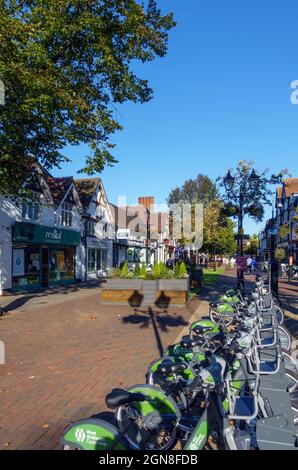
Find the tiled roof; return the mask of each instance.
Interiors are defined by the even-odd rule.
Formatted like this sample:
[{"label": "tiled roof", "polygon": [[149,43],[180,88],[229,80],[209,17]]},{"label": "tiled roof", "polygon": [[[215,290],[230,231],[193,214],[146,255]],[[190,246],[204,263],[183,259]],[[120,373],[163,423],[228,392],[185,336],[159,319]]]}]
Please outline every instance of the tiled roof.
[{"label": "tiled roof", "polygon": [[87,209],[94,194],[97,188],[101,182],[100,178],[84,178],[82,179],[75,179],[74,182],[81,201],[82,205],[84,209]]},{"label": "tiled roof", "polygon": [[64,197],[70,186],[74,181],[72,177],[67,177],[55,178],[48,174],[49,175],[45,175],[46,181],[50,189],[54,203],[56,206],[60,205],[60,204]]},{"label": "tiled roof", "polygon": [[286,197],[290,197],[293,193],[298,193],[298,178],[289,178],[284,181],[284,185]]}]

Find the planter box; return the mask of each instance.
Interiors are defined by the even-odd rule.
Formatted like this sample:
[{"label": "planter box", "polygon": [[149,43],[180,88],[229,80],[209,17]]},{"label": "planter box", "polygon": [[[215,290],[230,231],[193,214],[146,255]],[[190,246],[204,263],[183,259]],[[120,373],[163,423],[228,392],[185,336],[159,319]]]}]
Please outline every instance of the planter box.
[{"label": "planter box", "polygon": [[189,287],[189,278],[185,278],[187,279],[164,279],[158,280],[158,289],[162,291],[163,290],[173,290],[188,291]]},{"label": "planter box", "polygon": [[188,301],[189,279],[166,280],[147,280],[119,279],[107,279],[105,286],[102,290],[101,298],[103,303],[108,304],[125,305],[129,305],[133,307],[139,307],[147,305],[155,305],[161,308],[165,308],[174,305],[183,305]]},{"label": "planter box", "polygon": [[143,281],[138,279],[107,279],[105,286],[106,289],[118,290],[119,289],[130,289],[142,290],[142,285]]}]

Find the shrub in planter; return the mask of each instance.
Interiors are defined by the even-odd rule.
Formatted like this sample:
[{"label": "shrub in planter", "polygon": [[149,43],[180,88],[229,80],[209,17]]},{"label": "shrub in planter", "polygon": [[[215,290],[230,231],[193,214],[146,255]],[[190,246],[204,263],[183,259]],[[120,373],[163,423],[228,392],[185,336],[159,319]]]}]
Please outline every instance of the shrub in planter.
[{"label": "shrub in planter", "polygon": [[139,263],[136,263],[134,270],[134,276],[137,278],[140,274],[140,267]]},{"label": "shrub in planter", "polygon": [[126,261],[123,266],[121,272],[121,276],[119,277],[123,278],[127,278],[129,275],[129,271],[128,264]]},{"label": "shrub in planter", "polygon": [[117,268],[114,268],[112,272],[110,277],[113,278],[120,278],[121,276],[122,271],[121,270],[119,267],[115,267]]},{"label": "shrub in planter", "polygon": [[179,278],[183,278],[182,279],[187,277],[188,275],[186,266],[184,262],[182,262],[179,267]]},{"label": "shrub in planter", "polygon": [[142,279],[146,279],[147,272],[145,262],[142,262],[140,270],[139,278]]},{"label": "shrub in planter", "polygon": [[179,277],[180,268],[179,263],[176,263],[174,269],[174,279],[178,279]]}]

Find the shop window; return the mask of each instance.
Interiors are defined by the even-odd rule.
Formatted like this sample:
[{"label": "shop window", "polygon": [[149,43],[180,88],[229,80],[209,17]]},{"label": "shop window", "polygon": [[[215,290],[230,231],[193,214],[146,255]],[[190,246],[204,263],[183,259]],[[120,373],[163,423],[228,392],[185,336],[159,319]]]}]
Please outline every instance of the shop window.
[{"label": "shop window", "polygon": [[58,248],[51,248],[49,251],[49,280],[52,282],[64,280],[70,280],[74,278],[74,247],[60,247]]},{"label": "shop window", "polygon": [[26,219],[33,220],[39,220],[40,206],[40,204],[36,202],[30,201],[32,200],[22,201],[22,217]]},{"label": "shop window", "polygon": [[88,249],[88,272],[92,272],[96,270],[96,256],[95,249]]},{"label": "shop window", "polygon": [[67,202],[66,202],[62,205],[61,216],[61,224],[64,226],[72,226],[73,224],[73,205]]},{"label": "shop window", "polygon": [[30,286],[39,285],[40,283],[40,250],[38,246],[38,248],[27,246],[13,246],[13,268],[12,272],[13,276],[13,286],[14,288]]}]

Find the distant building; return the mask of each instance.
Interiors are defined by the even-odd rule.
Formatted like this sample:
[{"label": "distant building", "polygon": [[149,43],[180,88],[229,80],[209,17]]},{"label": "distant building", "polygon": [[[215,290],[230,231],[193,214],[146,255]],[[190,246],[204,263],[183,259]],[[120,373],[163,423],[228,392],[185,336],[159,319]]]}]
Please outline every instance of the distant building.
[{"label": "distant building", "polygon": [[[260,254],[268,259],[270,251],[271,240],[275,247],[283,248],[285,250],[288,262],[291,255],[295,264],[298,264],[298,239],[297,235],[298,225],[297,214],[296,210],[298,206],[298,178],[289,178],[284,180],[283,185],[277,188],[276,193],[275,208],[276,212],[274,218],[267,221],[260,238]],[[285,236],[281,236],[284,231]]]}]

